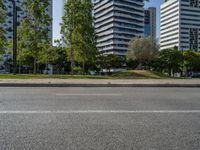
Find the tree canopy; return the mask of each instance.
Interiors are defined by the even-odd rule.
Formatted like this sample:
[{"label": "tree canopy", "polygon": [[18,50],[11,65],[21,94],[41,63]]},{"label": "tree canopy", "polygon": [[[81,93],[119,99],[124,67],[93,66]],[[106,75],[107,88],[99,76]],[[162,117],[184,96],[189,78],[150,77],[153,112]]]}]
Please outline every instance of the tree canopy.
[{"label": "tree canopy", "polygon": [[150,38],[133,38],[129,44],[127,55],[127,57],[128,61],[133,60],[133,61],[137,61],[141,64],[148,64],[158,56],[158,51],[159,49],[157,44]]},{"label": "tree canopy", "polygon": [[82,63],[83,69],[84,71],[85,69],[85,64],[90,62],[93,61],[94,63],[95,56],[97,53],[97,51],[95,43],[95,34],[93,24],[93,18],[92,14],[93,6],[91,1],[89,0],[68,0],[65,5],[64,9],[63,24],[62,22],[61,32],[63,36],[63,40],[67,48],[67,50],[68,56],[71,62],[71,72],[73,75],[73,71],[75,66],[75,62],[80,63]]},{"label": "tree canopy", "polygon": [[51,23],[51,19],[49,15],[46,11],[49,5],[49,1],[47,0],[33,0],[35,1],[29,0],[25,0],[23,4],[24,10],[26,12],[26,16],[23,20],[18,30],[19,51],[18,56],[18,60],[22,62],[28,62],[23,60],[29,60],[29,65],[32,65],[33,69],[33,72],[36,73],[36,69],[39,69],[39,55],[42,50],[44,50],[44,48],[47,44],[51,44],[51,42],[49,38],[49,27]]},{"label": "tree canopy", "polygon": [[189,51],[185,51],[184,54],[184,64],[186,68],[187,73],[188,72],[193,71],[200,71],[200,52],[195,52],[191,50],[187,50]]},{"label": "tree canopy", "polygon": [[0,54],[4,53],[3,52],[4,47],[5,49],[6,43],[6,37],[5,36],[6,32],[3,26],[4,22],[5,23],[6,12],[5,9],[6,11],[4,4],[3,5],[3,0],[0,0]]}]

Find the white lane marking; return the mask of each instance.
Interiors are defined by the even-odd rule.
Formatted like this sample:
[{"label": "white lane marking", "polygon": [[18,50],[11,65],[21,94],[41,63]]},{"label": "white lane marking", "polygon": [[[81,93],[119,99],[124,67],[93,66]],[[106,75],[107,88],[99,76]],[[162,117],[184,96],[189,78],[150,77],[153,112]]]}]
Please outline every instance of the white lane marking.
[{"label": "white lane marking", "polygon": [[101,114],[109,114],[107,113],[116,114],[145,114],[152,113],[150,114],[159,113],[200,113],[200,110],[146,110],[148,111],[138,110],[133,111],[123,110],[71,110],[67,111],[62,110],[54,111],[36,111],[38,110],[30,111],[21,111],[15,110],[17,111],[12,110],[14,111],[0,111],[0,114],[94,114],[92,113]]},{"label": "white lane marking", "polygon": [[90,93],[86,94],[76,93],[73,94],[72,92],[72,94],[68,93],[64,93],[66,94],[62,93],[58,94],[60,93],[56,94],[58,96],[122,96],[122,94],[112,94],[111,93],[109,94],[110,93],[106,94],[101,93],[103,94],[97,93],[99,94],[95,93]]}]

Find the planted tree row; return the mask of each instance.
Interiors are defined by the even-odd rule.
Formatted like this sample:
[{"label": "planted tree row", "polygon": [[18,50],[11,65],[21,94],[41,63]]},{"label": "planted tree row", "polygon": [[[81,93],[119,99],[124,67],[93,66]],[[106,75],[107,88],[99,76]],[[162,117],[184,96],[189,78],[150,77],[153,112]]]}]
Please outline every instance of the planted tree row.
[{"label": "planted tree row", "polygon": [[[156,71],[171,76],[177,73],[188,75],[192,72],[196,72],[200,71],[200,54],[191,50],[182,52],[176,48],[159,51],[159,46],[150,38],[136,38],[132,39],[129,45],[127,55],[126,57],[114,55],[115,54],[105,55],[98,52],[96,46],[96,37],[93,23],[94,19],[92,14],[93,8],[93,3],[89,0],[69,0],[65,3],[63,20],[61,26],[62,39],[55,41],[55,46],[52,46],[51,39],[49,36],[49,26],[51,25],[52,19],[48,14],[47,9],[49,5],[49,0],[24,0],[23,6],[21,6],[26,13],[26,17],[22,21],[18,29],[18,49],[17,60],[19,73],[41,73],[48,70],[50,65],[53,69],[55,73],[88,74],[91,70],[99,73],[106,69],[110,73],[112,68],[145,69]],[[0,0],[0,54],[6,53],[7,54],[12,55],[12,41],[7,41],[5,36],[6,32],[2,25],[5,23],[6,15],[6,11],[2,0]],[[7,59],[5,62],[5,66],[9,66],[11,72],[12,68],[12,59]]]},{"label": "planted tree row", "polygon": [[144,69],[147,69],[159,72],[163,74],[168,74],[169,76],[173,76],[177,73],[187,76],[190,76],[192,72],[200,72],[200,52],[196,52],[192,50],[180,51],[176,46],[172,49],[167,49],[160,51],[159,52],[159,47],[154,41],[153,43],[151,38],[137,38],[130,42],[127,55],[128,62],[137,62],[137,65],[133,67],[140,66],[144,67]]}]

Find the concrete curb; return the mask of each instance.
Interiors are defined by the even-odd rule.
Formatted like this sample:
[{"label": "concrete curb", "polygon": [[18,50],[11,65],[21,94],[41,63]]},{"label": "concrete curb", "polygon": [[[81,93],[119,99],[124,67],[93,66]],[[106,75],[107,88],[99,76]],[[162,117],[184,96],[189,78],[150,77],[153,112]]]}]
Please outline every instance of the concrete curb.
[{"label": "concrete curb", "polygon": [[70,84],[64,83],[65,84],[47,83],[0,83],[0,87],[170,87],[175,87],[192,88],[200,88],[200,84],[162,84],[146,84],[140,83],[142,84],[108,84],[110,83],[106,84],[76,84],[68,83]]}]

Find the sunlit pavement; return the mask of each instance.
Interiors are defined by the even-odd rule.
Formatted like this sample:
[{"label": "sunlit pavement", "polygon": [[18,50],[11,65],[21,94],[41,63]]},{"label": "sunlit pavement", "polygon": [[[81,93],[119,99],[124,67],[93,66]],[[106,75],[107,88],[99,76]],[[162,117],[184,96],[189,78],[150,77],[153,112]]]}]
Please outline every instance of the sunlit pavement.
[{"label": "sunlit pavement", "polygon": [[141,150],[198,150],[200,146],[200,88],[0,88],[0,150],[91,150]]},{"label": "sunlit pavement", "polygon": [[199,87],[200,89],[200,80],[198,79],[1,79],[0,82],[0,87],[195,87]]}]

